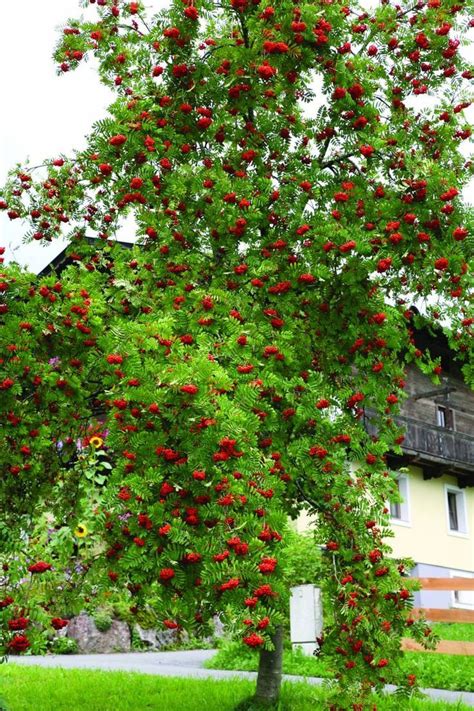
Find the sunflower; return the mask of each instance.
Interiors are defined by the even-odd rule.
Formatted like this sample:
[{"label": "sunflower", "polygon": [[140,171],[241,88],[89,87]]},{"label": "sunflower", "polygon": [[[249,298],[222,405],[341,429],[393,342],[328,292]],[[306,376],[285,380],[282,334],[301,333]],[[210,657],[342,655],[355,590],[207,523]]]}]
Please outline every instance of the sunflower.
[{"label": "sunflower", "polygon": [[97,449],[101,447],[103,444],[103,439],[98,436],[94,436],[90,438],[89,443],[89,444]]},{"label": "sunflower", "polygon": [[77,538],[83,538],[87,536],[88,535],[88,531],[87,527],[83,524],[78,524],[77,528],[75,529],[74,534]]}]

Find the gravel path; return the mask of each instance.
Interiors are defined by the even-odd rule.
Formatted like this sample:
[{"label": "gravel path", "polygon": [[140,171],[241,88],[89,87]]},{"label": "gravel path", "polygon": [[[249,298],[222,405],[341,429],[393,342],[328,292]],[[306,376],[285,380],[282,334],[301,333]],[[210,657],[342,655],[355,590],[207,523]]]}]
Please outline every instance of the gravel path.
[{"label": "gravel path", "polygon": [[[35,665],[50,668],[60,667],[65,669],[78,668],[123,671],[129,671],[173,677],[189,678],[226,679],[238,678],[255,679],[257,673],[204,669],[203,664],[215,654],[215,650],[193,650],[191,651],[175,651],[151,653],[132,653],[93,655],[28,656],[11,658],[9,663],[24,665]],[[437,700],[442,700],[454,703],[461,701],[465,704],[474,707],[474,693],[452,691],[436,689],[423,689],[424,693],[431,698]],[[284,679],[290,681],[305,681],[311,684],[321,684],[324,680],[313,677],[307,678],[285,674]],[[395,687],[387,686],[386,691],[393,691]]]}]

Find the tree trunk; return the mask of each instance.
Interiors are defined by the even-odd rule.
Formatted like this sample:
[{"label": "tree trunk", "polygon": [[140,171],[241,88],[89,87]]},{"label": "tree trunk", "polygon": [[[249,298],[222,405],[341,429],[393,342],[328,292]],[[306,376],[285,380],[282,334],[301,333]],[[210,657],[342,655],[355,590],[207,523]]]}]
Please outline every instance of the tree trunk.
[{"label": "tree trunk", "polygon": [[264,706],[270,706],[278,701],[280,693],[282,677],[283,645],[283,628],[279,626],[272,638],[273,643],[275,647],[274,651],[261,650],[260,654],[255,701]]}]

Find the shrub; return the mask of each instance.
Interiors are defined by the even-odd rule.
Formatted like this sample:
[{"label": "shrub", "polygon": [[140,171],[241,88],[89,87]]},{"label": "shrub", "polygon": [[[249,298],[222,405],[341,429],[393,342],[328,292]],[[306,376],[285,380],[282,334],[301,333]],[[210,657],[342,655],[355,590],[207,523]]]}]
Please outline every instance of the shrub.
[{"label": "shrub", "polygon": [[76,640],[71,638],[65,637],[58,637],[53,640],[50,649],[50,651],[56,654],[66,655],[67,654],[77,654],[79,651],[78,644]]},{"label": "shrub", "polygon": [[299,533],[290,529],[285,535],[284,561],[286,578],[291,582],[291,586],[310,584],[318,585],[322,569],[321,551],[312,533]]},{"label": "shrub", "polygon": [[99,610],[93,615],[93,619],[96,626],[99,631],[103,633],[107,632],[110,628],[112,624],[113,619],[108,612]]}]

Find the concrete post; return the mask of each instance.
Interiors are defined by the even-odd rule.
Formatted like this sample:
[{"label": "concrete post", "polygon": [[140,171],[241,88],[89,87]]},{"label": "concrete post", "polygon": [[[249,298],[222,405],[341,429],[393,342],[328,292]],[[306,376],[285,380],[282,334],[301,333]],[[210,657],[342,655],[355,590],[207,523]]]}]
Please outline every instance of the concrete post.
[{"label": "concrete post", "polygon": [[321,590],[313,585],[307,584],[291,588],[290,611],[290,626],[291,640],[293,648],[300,646],[305,655],[311,656],[318,648],[316,638],[321,636],[323,625],[322,598]]}]

